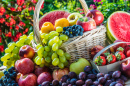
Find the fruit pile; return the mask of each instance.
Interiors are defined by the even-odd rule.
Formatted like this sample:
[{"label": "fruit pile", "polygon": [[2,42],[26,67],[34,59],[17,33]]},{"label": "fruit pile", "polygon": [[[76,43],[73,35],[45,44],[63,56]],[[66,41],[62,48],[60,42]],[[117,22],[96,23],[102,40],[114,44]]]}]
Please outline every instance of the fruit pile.
[{"label": "fruit pile", "polygon": [[69,72],[68,75],[66,75],[62,76],[60,80],[59,81],[57,80],[53,80],[51,84],[49,81],[46,81],[44,82],[40,85],[38,86],[123,86],[125,81],[127,81],[127,76],[126,78],[123,74],[122,76],[120,71],[112,71],[107,74],[102,73],[98,73],[94,68],[93,70],[91,66],[87,66],[84,68],[84,72],[80,72],[78,76],[75,72]]},{"label": "fruit pile", "polygon": [[[123,43],[116,45],[110,48],[110,52],[106,51],[99,56],[97,57],[96,58],[94,62],[99,66],[101,66],[114,63],[118,61],[124,60],[126,58],[130,57],[130,48],[126,43]],[[117,41],[114,42],[123,42],[119,40]]]},{"label": "fruit pile", "polygon": [[4,76],[2,76],[2,78],[0,80],[0,86],[19,86],[17,82],[16,84],[15,78],[16,80],[17,73],[14,67],[12,67],[7,70],[9,71],[4,71]]},{"label": "fruit pile", "polygon": [[31,42],[33,38],[33,33],[30,33],[29,36],[24,35],[20,37],[19,41],[15,42],[17,43],[13,42],[9,43],[8,46],[5,50],[5,54],[2,58],[1,56],[1,61],[4,63],[2,64],[8,68],[11,68],[9,67],[14,66],[15,62],[19,59],[20,59],[19,52],[20,48],[24,45],[30,45],[31,47]]}]

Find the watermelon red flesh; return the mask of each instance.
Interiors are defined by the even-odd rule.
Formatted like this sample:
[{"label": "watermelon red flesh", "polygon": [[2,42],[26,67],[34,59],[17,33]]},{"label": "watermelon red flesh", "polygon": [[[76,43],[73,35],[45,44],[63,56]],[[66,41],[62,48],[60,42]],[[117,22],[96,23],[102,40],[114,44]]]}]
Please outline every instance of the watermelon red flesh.
[{"label": "watermelon red flesh", "polygon": [[[108,25],[109,33],[106,34],[110,35],[110,34],[110,32],[113,37],[111,39],[113,38],[124,41],[130,42],[130,14],[129,13],[118,11],[120,12],[116,12],[112,14],[108,20]],[[112,36],[108,36],[110,37]]]},{"label": "watermelon red flesh", "polygon": [[39,24],[39,28],[40,30],[44,22],[50,22],[54,25],[56,20],[60,18],[66,18],[71,14],[65,11],[53,11],[51,12],[50,12],[46,14],[40,19]]}]

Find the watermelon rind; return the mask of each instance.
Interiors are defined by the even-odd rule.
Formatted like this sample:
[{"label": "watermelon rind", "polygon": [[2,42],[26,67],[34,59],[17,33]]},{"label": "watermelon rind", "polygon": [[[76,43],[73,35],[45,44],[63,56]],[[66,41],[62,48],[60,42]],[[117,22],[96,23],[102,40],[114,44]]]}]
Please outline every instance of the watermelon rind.
[{"label": "watermelon rind", "polygon": [[110,21],[111,16],[116,14],[117,13],[125,13],[129,15],[130,15],[129,13],[122,11],[117,11],[113,13],[109,16],[107,23],[107,27],[106,25],[107,29],[107,34],[106,32],[108,40],[112,43],[116,40],[118,40],[116,36],[114,35],[111,27],[109,23],[110,23],[111,19]]}]

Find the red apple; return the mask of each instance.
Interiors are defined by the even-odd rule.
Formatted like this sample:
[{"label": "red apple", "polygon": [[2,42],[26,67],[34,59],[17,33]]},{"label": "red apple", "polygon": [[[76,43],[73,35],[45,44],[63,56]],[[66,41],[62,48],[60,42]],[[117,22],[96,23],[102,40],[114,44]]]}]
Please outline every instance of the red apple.
[{"label": "red apple", "polygon": [[90,17],[94,19],[96,23],[97,27],[98,26],[104,21],[104,17],[102,13],[98,10],[93,9],[92,11],[91,9],[91,11],[87,13],[86,17]]},{"label": "red apple", "polygon": [[82,27],[84,30],[84,32],[89,31],[96,28],[96,22],[94,21],[95,20],[89,17],[82,17],[78,19],[77,24],[78,25],[82,26]]},{"label": "red apple", "polygon": [[62,76],[67,75],[69,72],[69,68],[66,68],[62,69],[57,69],[53,71],[53,79],[56,80],[60,80]]},{"label": "red apple", "polygon": [[33,72],[34,68],[34,64],[33,61],[28,58],[22,58],[24,59],[17,60],[15,63],[15,69],[19,72],[23,74],[27,74]]},{"label": "red apple", "polygon": [[50,70],[49,68],[44,66],[44,67],[35,66],[35,72],[34,70],[35,75],[39,76],[41,73],[46,72],[50,72],[51,68]]},{"label": "red apple", "polygon": [[123,74],[130,78],[130,59],[129,59],[126,61],[121,63],[121,70]]},{"label": "red apple", "polygon": [[21,47],[19,51],[19,56],[22,58],[28,58],[32,59],[33,58],[35,54],[34,50],[31,46],[27,45],[25,45]]},{"label": "red apple", "polygon": [[19,80],[21,76],[24,76],[22,75],[24,74],[18,73],[16,77],[16,82],[18,83]]},{"label": "red apple", "polygon": [[48,81],[51,82],[52,80],[52,75],[48,72],[45,72],[41,73],[38,77],[37,82],[38,84],[42,84],[44,81]]},{"label": "red apple", "polygon": [[18,80],[18,85],[21,86],[36,86],[37,84],[37,76],[35,74],[31,73],[20,77],[19,82]]}]

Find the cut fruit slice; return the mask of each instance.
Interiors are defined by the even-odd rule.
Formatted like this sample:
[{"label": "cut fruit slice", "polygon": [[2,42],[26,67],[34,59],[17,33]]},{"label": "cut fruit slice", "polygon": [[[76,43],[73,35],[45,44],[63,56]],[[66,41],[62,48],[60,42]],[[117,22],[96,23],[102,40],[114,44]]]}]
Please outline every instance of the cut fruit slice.
[{"label": "cut fruit slice", "polygon": [[107,24],[107,36],[110,41],[110,42],[114,42],[116,40],[120,40],[128,42],[130,42],[130,14],[126,12],[120,11],[116,11],[118,12],[115,12],[112,14],[111,15],[108,19]]},{"label": "cut fruit slice", "polygon": [[67,18],[70,14],[71,13],[64,11],[59,11],[61,10],[57,11],[52,11],[44,15],[40,18],[39,24],[39,28],[40,30],[44,22],[50,22],[54,25],[56,20],[60,18]]}]

